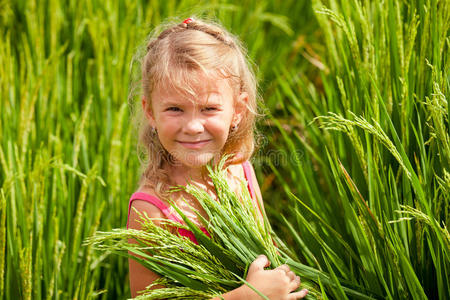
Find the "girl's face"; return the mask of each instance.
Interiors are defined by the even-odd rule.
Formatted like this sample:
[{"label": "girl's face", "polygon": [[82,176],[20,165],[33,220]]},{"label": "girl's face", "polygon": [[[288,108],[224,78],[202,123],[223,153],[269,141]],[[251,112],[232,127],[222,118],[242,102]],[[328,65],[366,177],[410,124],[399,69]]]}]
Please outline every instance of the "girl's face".
[{"label": "girl's face", "polygon": [[[203,166],[214,158],[218,158],[227,140],[230,128],[237,125],[243,116],[247,96],[244,92],[234,99],[233,91],[226,79],[219,79],[204,85],[194,87],[197,92],[195,99],[188,98],[172,90],[157,88],[153,91],[151,107],[143,99],[143,106],[151,126],[156,129],[161,144],[175,159],[179,163],[187,167],[196,168]],[[208,83],[206,76],[204,83]]]}]

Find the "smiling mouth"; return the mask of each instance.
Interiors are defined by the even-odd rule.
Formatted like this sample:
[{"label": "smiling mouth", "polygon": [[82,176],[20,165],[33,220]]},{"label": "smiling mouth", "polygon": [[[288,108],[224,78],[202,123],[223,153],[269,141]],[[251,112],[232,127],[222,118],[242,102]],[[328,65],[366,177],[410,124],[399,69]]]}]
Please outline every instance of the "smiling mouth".
[{"label": "smiling mouth", "polygon": [[178,141],[178,143],[179,143],[183,146],[190,149],[197,149],[202,147],[206,144],[212,140],[203,140],[201,141],[192,142]]}]

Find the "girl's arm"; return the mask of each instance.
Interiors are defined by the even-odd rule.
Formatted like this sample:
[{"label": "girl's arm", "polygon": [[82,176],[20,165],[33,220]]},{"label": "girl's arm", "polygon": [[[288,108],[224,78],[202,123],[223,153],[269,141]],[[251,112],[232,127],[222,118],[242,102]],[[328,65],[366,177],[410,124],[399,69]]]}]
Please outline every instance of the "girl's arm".
[{"label": "girl's arm", "polygon": [[[129,276],[130,282],[131,296],[134,297],[138,296],[138,291],[142,291],[156,279],[160,278],[159,275],[151,271],[133,259],[129,258]],[[165,217],[159,209],[151,204],[145,201],[139,200],[134,200],[132,204],[128,221],[128,228],[140,230],[142,225],[138,222],[139,218],[138,214],[134,211],[133,207],[137,209],[141,213],[145,212],[150,218],[163,218]],[[151,288],[154,289],[161,288],[164,286],[158,285]],[[160,221],[153,220],[154,223],[159,226]],[[134,239],[130,239],[129,242],[132,243],[137,243]],[[130,252],[130,254],[135,255]]]}]

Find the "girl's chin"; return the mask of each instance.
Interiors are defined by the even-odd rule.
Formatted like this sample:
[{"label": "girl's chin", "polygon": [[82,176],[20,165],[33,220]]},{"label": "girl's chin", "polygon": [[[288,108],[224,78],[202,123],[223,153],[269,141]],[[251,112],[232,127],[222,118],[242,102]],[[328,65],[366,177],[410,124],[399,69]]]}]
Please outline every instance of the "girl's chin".
[{"label": "girl's chin", "polygon": [[175,164],[181,164],[187,167],[192,168],[200,168],[206,165],[212,161],[215,157],[212,153],[192,154],[188,154],[183,155],[183,157],[179,157],[175,156],[176,162],[175,160]]}]

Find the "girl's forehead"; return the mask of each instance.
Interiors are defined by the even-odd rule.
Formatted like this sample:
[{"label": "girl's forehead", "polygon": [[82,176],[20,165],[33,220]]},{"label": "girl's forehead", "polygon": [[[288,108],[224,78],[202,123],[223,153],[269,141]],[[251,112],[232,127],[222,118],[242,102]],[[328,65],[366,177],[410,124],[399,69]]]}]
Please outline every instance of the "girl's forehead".
[{"label": "girl's forehead", "polygon": [[188,101],[196,103],[201,102],[206,102],[211,99],[218,100],[225,100],[226,98],[233,97],[233,91],[227,78],[207,78],[206,76],[190,82],[183,86],[177,86],[174,82],[166,81],[158,86],[156,86],[152,94],[152,98],[162,102],[171,101]]}]

